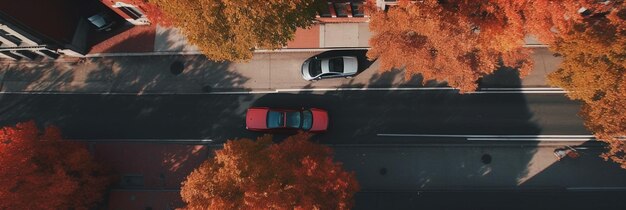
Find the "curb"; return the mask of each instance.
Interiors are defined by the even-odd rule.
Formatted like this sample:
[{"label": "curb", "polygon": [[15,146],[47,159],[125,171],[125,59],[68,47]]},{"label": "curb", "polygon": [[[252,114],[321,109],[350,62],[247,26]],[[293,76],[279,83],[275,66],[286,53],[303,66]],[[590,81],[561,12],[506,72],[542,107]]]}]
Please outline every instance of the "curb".
[{"label": "curb", "polygon": [[604,192],[609,191],[614,191],[619,192],[626,191],[626,187],[565,187],[557,186],[535,187],[517,187],[513,186],[509,187],[475,187],[470,186],[466,187],[450,187],[426,188],[414,189],[410,190],[406,189],[393,190],[379,189],[363,189],[356,194],[366,194],[389,193],[415,193],[419,194],[421,192],[439,192],[443,193],[456,192],[462,192],[466,193],[470,192],[477,193],[492,193],[496,192],[511,193],[531,193],[544,192],[544,193],[548,191],[553,192],[595,192],[600,191]]},{"label": "curb", "polygon": [[[319,92],[348,92],[371,91],[392,91],[396,92],[405,91],[456,91],[458,90],[450,87],[400,87],[378,88],[355,88],[343,87],[333,88],[315,88],[293,89],[269,89],[247,90],[216,91],[210,92],[162,92],[112,92],[108,91],[94,92],[62,91],[3,91],[0,88],[0,94],[11,94],[54,95],[134,95],[138,96],[147,95],[240,95],[263,94],[286,93],[297,93],[304,92],[308,93]],[[521,94],[525,93],[546,94],[563,94],[567,92],[561,88],[541,87],[529,87],[525,88],[482,88],[479,90],[466,93],[469,94]]]},{"label": "curb", "polygon": [[[97,57],[109,57],[132,56],[146,56],[169,55],[202,55],[202,51],[160,51],[158,52],[147,52],[125,53],[98,53],[88,54],[82,57],[90,57],[88,58]],[[254,53],[287,53],[310,52],[321,52],[333,50],[369,50],[369,47],[347,47],[343,48],[307,48],[287,49],[265,50],[255,50]]]},{"label": "curb", "polygon": [[[133,52],[123,53],[125,52],[117,53],[96,53],[88,54],[82,57],[94,58],[92,57],[111,57],[134,56],[147,56],[170,55],[202,55],[202,51],[160,51],[156,52]],[[369,50],[371,47],[336,47],[334,48],[290,48],[271,50],[255,50],[254,53],[287,53],[310,52],[320,52],[336,50]],[[550,46],[543,44],[526,44],[522,47],[529,48],[546,48]]]}]

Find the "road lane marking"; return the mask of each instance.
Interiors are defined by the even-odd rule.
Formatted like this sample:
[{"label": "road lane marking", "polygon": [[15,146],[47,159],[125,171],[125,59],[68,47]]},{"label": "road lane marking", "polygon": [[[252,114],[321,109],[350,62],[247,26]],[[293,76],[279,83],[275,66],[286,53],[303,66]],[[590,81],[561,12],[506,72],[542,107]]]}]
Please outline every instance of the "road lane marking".
[{"label": "road lane marking", "polygon": [[455,138],[459,137],[480,138],[535,138],[533,137],[542,138],[593,138],[593,135],[469,135],[435,134],[387,134],[383,133],[381,134],[377,134],[378,136],[399,137],[450,137]]},{"label": "road lane marking", "polygon": [[517,90],[521,89],[528,90],[556,90],[560,91],[564,89],[560,88],[552,87],[526,87],[524,88],[479,88],[482,90]]},{"label": "road lane marking", "polygon": [[100,142],[104,143],[109,142],[136,142],[157,143],[211,143],[214,141],[211,139],[69,139],[73,141],[94,142]]},{"label": "road lane marking", "polygon": [[567,190],[576,191],[622,191],[626,190],[626,187],[568,187]]},{"label": "road lane marking", "polygon": [[467,138],[468,141],[558,141],[577,142],[596,141],[596,139],[594,138]]},{"label": "road lane marking", "polygon": [[[352,88],[348,87],[342,88],[313,88],[291,89],[260,90],[246,91],[226,91],[204,92],[189,92],[185,93],[177,92],[142,92],[138,93],[124,92],[66,92],[44,91],[1,91],[0,94],[24,94],[57,95],[70,95],[74,94],[79,95],[239,95],[262,94],[284,93],[305,92],[329,92],[352,91],[458,91],[457,89],[449,87],[400,87],[380,88],[356,87]],[[568,92],[558,88],[482,88],[479,91],[467,92],[467,94],[548,94],[563,94]]]},{"label": "road lane marking", "polygon": [[[458,89],[447,87],[399,87],[381,88],[359,87],[346,87],[342,88],[304,88],[300,89],[296,88],[290,89],[277,89],[273,91],[265,91],[221,92],[212,92],[208,94],[257,94],[280,93],[307,92],[329,92],[352,91],[457,91]],[[467,92],[469,94],[517,94],[521,93],[536,94],[563,94],[567,92],[560,88],[481,88],[479,91]]]},{"label": "road lane marking", "polygon": [[[576,142],[597,141],[594,135],[459,135],[437,134],[384,134],[377,134],[377,136],[382,137],[417,137],[440,138],[464,138],[469,141],[567,141]],[[616,137],[621,141],[626,141],[626,135],[621,137]]]}]

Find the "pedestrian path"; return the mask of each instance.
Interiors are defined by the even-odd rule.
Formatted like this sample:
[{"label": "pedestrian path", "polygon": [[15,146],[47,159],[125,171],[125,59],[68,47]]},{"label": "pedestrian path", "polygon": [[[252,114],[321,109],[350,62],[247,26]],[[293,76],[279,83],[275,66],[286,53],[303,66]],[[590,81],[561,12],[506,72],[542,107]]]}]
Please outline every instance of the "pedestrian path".
[{"label": "pedestrian path", "polygon": [[[339,88],[344,89],[409,88],[422,87],[422,79],[417,75],[407,79],[402,70],[380,71],[378,62],[370,63],[368,68],[353,78],[347,79],[333,79],[310,82],[302,79],[300,71],[303,61],[319,52],[286,52],[284,53],[256,53],[251,61],[243,63],[213,62],[200,55],[121,56],[74,59],[63,59],[57,60],[4,62],[0,69],[1,91],[14,93],[31,92],[49,93],[140,94],[194,94],[244,92],[271,92],[279,90],[292,90],[305,91],[311,89],[322,90]],[[557,69],[560,59],[544,48],[536,48],[532,57],[535,63],[535,68],[532,73],[520,81],[515,72],[503,70],[483,79],[482,83],[485,87],[494,88],[547,88],[546,75]],[[450,90],[443,83],[427,82],[426,86],[434,88],[433,90]]]},{"label": "pedestrian path", "polygon": [[343,163],[344,168],[355,172],[363,191],[369,192],[402,191],[450,191],[509,190],[540,189],[563,190],[626,190],[626,170],[621,169],[618,165],[611,162],[604,161],[597,155],[603,151],[602,147],[588,147],[578,159],[565,158],[559,162],[552,152],[560,145],[500,145],[496,144],[488,145],[439,145],[399,146],[388,145],[370,146],[364,145],[334,146],[335,160]]}]

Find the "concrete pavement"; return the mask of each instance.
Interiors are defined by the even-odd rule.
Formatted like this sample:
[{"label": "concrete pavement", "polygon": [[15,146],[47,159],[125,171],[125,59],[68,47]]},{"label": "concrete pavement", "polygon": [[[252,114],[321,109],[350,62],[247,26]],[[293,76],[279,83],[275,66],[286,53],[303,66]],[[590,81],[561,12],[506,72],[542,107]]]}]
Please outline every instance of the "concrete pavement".
[{"label": "concrete pavement", "polygon": [[[603,150],[600,144],[588,143],[581,157],[577,159],[564,159],[557,161],[556,157],[552,154],[555,149],[563,146],[555,144],[496,144],[466,145],[437,144],[431,145],[407,146],[380,145],[364,146],[353,145],[349,146],[334,145],[335,155],[335,160],[342,162],[347,170],[354,170],[364,192],[391,191],[415,192],[420,191],[470,191],[493,190],[529,190],[533,189],[552,190],[567,190],[571,191],[590,190],[602,191],[609,190],[620,190],[626,192],[626,170],[622,170],[615,164],[603,161],[598,155]],[[484,161],[487,156],[489,161]]]},{"label": "concrete pavement", "polygon": [[[623,203],[621,199],[626,192],[626,172],[613,163],[603,161],[596,156],[602,149],[594,143],[585,143],[581,158],[556,160],[552,153],[554,149],[562,146],[555,144],[478,144],[472,145],[436,144],[414,146],[382,145],[330,145],[334,151],[335,160],[341,162],[346,170],[354,171],[362,190],[356,194],[356,209],[468,209],[552,209],[566,207],[570,209],[593,209],[598,206],[604,209],[619,209]],[[153,200],[152,207],[159,209],[166,205],[171,208],[184,206],[179,196],[178,188],[188,173],[220,146],[210,146],[179,144],[139,143],[120,143],[103,140],[92,144],[98,160],[114,165],[124,178],[133,177],[141,181],[119,183],[111,193],[109,206],[143,208],[147,200]]]},{"label": "concrete pavement", "polygon": [[[334,79],[311,82],[306,81],[301,78],[300,68],[304,60],[320,53],[311,52],[256,53],[252,60],[246,63],[220,63],[212,62],[200,55],[179,55],[108,57],[99,57],[71,60],[32,62],[25,61],[5,62],[0,68],[1,92],[51,92],[74,93],[130,93],[134,94],[151,93],[195,93],[229,91],[263,91],[281,89],[303,89],[349,87],[421,87],[421,77],[415,76],[407,80],[401,70],[381,72],[378,67],[378,62],[368,62],[365,58],[365,51],[349,51],[360,58],[360,65],[367,68],[352,79]],[[535,69],[531,74],[522,80],[521,87],[547,87],[545,76],[556,69],[561,59],[553,56],[546,48],[536,48],[532,57],[535,62]],[[496,75],[483,79],[484,86],[497,87],[520,87],[519,81],[503,80]],[[426,86],[441,86],[441,84],[430,82]],[[182,70],[181,74],[175,74],[176,70]]]},{"label": "concrete pavement", "polygon": [[559,162],[551,152],[560,145],[546,143],[534,144],[505,144],[499,143],[484,145],[433,145],[405,146],[379,145],[346,147],[338,145],[334,146],[335,160],[342,162],[345,169],[354,171],[362,189],[356,196],[355,209],[452,209],[615,209],[623,209],[623,197],[626,193],[626,172],[616,164],[604,161],[597,156],[603,148],[588,141],[584,146],[589,149],[582,150],[582,156],[577,159],[563,159]]}]

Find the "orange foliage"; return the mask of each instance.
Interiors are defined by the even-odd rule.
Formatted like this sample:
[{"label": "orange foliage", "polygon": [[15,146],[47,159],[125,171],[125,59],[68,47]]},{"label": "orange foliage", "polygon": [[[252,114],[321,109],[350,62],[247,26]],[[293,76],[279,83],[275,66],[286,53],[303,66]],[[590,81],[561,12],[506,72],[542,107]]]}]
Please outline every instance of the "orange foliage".
[{"label": "orange foliage", "polygon": [[609,5],[602,4],[594,6],[595,12],[572,24],[574,26],[564,35],[557,37],[552,48],[564,56],[560,69],[550,75],[549,80],[551,84],[561,87],[568,91],[568,96],[575,100],[582,100],[584,104],[580,114],[585,120],[586,125],[596,136],[609,144],[609,150],[602,157],[613,160],[626,169],[626,147],[618,138],[626,136],[626,3],[622,1]]},{"label": "orange foliage", "polygon": [[41,135],[34,122],[19,123],[14,127],[3,127],[0,131],[0,209],[87,209],[103,198],[103,194],[110,180],[105,176],[101,167],[94,163],[85,146],[79,143],[62,140],[60,131],[55,127],[47,127]]},{"label": "orange foliage", "polygon": [[182,187],[181,196],[187,204],[187,209],[351,209],[353,196],[359,188],[354,174],[343,170],[340,163],[333,162],[331,148],[308,141],[309,136],[303,133],[289,137],[280,144],[273,144],[271,135],[263,136],[254,141],[248,139],[232,140],[228,141],[221,150],[216,151],[215,157],[210,158],[188,176]]},{"label": "orange foliage", "polygon": [[159,24],[164,26],[168,26],[172,25],[171,19],[167,18],[162,11],[157,5],[153,3],[148,0],[130,0],[130,3],[140,8],[148,18],[153,24]]},{"label": "orange foliage", "polygon": [[[514,1],[521,9],[525,19],[525,25],[529,32],[537,36],[543,43],[552,45],[560,39],[572,35],[572,31],[576,26],[581,27],[586,27],[580,24],[596,17],[604,15],[620,5],[624,1],[608,1],[586,0],[533,0],[529,1]],[[618,20],[614,18],[612,20]]]},{"label": "orange foliage", "polygon": [[533,0],[531,1],[517,1],[517,3],[522,10],[526,20],[526,27],[529,32],[537,36],[544,44],[553,44],[557,38],[567,34],[576,22],[582,21],[582,17],[578,12],[579,9],[585,5],[587,5],[586,0],[565,0],[561,1],[549,0]]},{"label": "orange foliage", "polygon": [[216,61],[246,61],[252,58],[254,49],[280,49],[293,39],[297,28],[306,28],[314,24],[316,12],[320,5],[324,5],[326,1],[316,0],[246,0],[232,1],[210,0],[148,0],[158,6],[168,19],[172,20],[173,25],[179,28],[190,44],[197,46],[209,59]]},{"label": "orange foliage", "polygon": [[523,48],[523,41],[524,33],[522,16],[518,12],[517,5],[506,1],[446,1],[428,0],[421,2],[412,3],[407,0],[399,1],[399,5],[390,9],[386,12],[376,9],[372,6],[374,2],[370,0],[368,8],[371,15],[370,29],[374,34],[370,41],[371,50],[367,53],[370,59],[380,58],[381,69],[405,68],[407,78],[415,74],[420,74],[424,77],[424,81],[431,80],[447,81],[450,86],[458,88],[463,92],[476,90],[478,79],[493,72],[502,65],[519,69],[522,76],[526,75],[533,65],[529,58],[530,50]]}]

